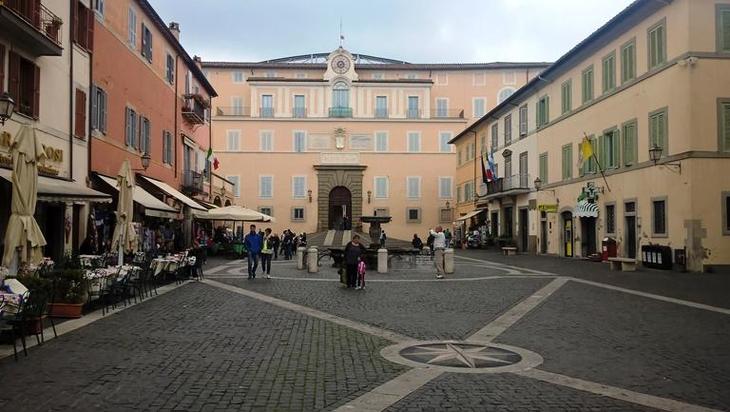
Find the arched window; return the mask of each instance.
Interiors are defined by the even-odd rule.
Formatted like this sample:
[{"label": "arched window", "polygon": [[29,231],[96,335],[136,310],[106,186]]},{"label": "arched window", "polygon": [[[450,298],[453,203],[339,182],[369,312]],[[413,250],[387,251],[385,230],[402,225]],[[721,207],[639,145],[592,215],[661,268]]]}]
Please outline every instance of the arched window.
[{"label": "arched window", "polygon": [[510,87],[508,87],[501,90],[498,95],[498,103],[501,103],[512,95],[515,91],[515,89]]},{"label": "arched window", "polygon": [[226,200],[225,203],[225,205],[226,207],[231,206],[231,202],[230,200]]},{"label": "arched window", "polygon": [[333,102],[332,107],[337,108],[349,108],[349,86],[344,81],[339,81],[334,84],[333,88],[332,101]]},{"label": "arched window", "polygon": [[222,206],[221,198],[218,196],[216,196],[213,203],[217,206],[220,207]]}]

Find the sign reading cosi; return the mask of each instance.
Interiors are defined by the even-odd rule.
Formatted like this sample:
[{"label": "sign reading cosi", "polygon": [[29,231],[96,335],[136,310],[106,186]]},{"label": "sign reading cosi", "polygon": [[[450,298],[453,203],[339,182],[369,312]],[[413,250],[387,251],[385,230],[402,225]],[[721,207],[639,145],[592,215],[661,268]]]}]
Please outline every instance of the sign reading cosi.
[{"label": "sign reading cosi", "polygon": [[[46,155],[47,160],[51,162],[59,163],[63,162],[63,149],[57,149],[53,147],[45,145],[42,145],[44,151]],[[2,132],[0,135],[0,147],[6,148],[10,150],[11,134],[7,132]]]}]

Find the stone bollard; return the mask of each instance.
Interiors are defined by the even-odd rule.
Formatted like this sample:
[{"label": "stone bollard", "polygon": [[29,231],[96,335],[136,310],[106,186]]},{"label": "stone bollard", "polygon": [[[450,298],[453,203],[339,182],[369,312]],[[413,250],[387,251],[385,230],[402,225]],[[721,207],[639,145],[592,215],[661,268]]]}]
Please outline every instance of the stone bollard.
[{"label": "stone bollard", "polygon": [[305,268],[305,256],[306,248],[304,247],[298,247],[296,251],[297,269],[300,270],[304,270]]},{"label": "stone bollard", "polygon": [[308,249],[307,258],[308,273],[318,273],[318,251],[316,247],[313,246]]},{"label": "stone bollard", "polygon": [[387,249],[382,248],[377,250],[377,272],[380,273],[387,273],[388,271],[388,253]]},{"label": "stone bollard", "polygon": [[454,249],[450,248],[449,248],[444,251],[444,270],[446,274],[453,274],[454,272]]}]

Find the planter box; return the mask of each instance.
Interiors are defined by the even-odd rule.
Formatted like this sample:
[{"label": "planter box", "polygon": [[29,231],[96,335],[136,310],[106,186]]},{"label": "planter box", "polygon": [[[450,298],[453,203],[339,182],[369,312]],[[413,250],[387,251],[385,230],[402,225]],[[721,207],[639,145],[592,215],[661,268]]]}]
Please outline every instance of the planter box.
[{"label": "planter box", "polygon": [[82,317],[82,310],[83,304],[56,303],[49,303],[48,306],[49,314],[51,317],[64,318],[78,318]]}]

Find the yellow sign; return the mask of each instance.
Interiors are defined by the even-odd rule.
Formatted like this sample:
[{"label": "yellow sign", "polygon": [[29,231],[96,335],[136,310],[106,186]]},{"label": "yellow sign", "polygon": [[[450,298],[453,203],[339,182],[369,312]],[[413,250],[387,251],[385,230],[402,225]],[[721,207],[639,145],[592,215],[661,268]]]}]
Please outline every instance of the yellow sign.
[{"label": "yellow sign", "polygon": [[538,210],[542,212],[551,213],[557,213],[558,209],[558,205],[556,204],[540,204],[542,205],[538,205]]},{"label": "yellow sign", "polygon": [[[50,146],[42,145],[44,151],[46,155],[47,160],[51,162],[59,163],[63,163],[63,150],[55,148]],[[11,142],[11,134],[7,132],[2,132],[0,135],[0,147],[10,148]]]}]

